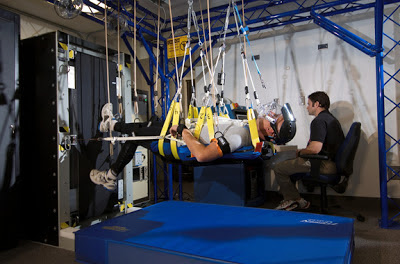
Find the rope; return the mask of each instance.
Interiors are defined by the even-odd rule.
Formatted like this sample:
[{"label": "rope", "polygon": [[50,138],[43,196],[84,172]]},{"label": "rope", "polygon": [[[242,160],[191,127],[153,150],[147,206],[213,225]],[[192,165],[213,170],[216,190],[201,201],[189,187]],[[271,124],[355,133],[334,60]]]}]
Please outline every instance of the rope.
[{"label": "rope", "polygon": [[118,106],[120,116],[122,116],[123,109],[122,108],[121,93],[121,89],[122,89],[121,85],[120,60],[120,0],[118,0],[118,6],[117,31],[117,46],[118,64],[118,75],[117,88],[118,98],[118,102],[119,108]]},{"label": "rope", "polygon": [[134,65],[133,69],[134,75],[134,82],[133,80],[134,86],[134,113],[137,115],[139,111],[138,109],[137,88],[137,61],[136,63],[137,55],[137,46],[136,35],[137,31],[136,14],[136,0],[134,0],[134,42]]},{"label": "rope", "polygon": [[[204,39],[204,46],[207,47],[207,42],[205,35],[205,29],[203,15],[201,1],[203,0],[199,0],[200,10],[202,11],[200,11],[202,23]],[[207,48],[205,50],[206,60],[210,59],[208,57],[208,55]]]},{"label": "rope", "polygon": [[[108,100],[108,104],[110,104],[110,96],[109,77],[109,71],[108,52],[108,42],[107,17],[107,0],[104,0],[105,8],[104,7],[105,23],[105,34],[106,58],[106,70],[107,88]],[[110,156],[114,155],[113,154],[113,146],[114,145],[110,144]],[[109,118],[109,124],[111,127],[111,118]],[[109,135],[110,133],[110,137],[112,136],[112,132],[110,129]]]},{"label": "rope", "polygon": [[165,136],[141,136],[121,137],[110,137],[100,138],[102,137],[96,138],[91,139],[89,140],[102,141],[109,141],[114,143],[117,141],[141,141],[148,140],[167,139],[185,144],[184,141],[173,137],[169,134]]},{"label": "rope", "polygon": [[[266,87],[260,71],[256,61],[253,54],[251,47],[249,37],[248,39],[247,32],[248,28],[243,25],[244,22],[245,24],[244,17],[244,5],[242,9],[243,14],[243,24],[240,18],[239,12],[236,4],[232,1],[234,8],[238,16],[239,21],[241,26],[240,27],[242,32],[244,36],[244,43],[246,43],[246,40],[250,49],[250,53],[252,56],[255,66],[257,70],[262,87],[266,89]],[[242,1],[242,6],[243,4],[243,0]]]},{"label": "rope", "polygon": [[157,113],[158,101],[158,79],[159,55],[159,49],[160,43],[159,39],[160,31],[160,8],[161,4],[160,0],[158,2],[158,15],[157,34],[157,39],[156,64],[156,80],[154,90],[154,104],[155,110]]},{"label": "rope", "polygon": [[179,97],[180,92],[181,94],[181,86],[179,80],[177,62],[176,50],[175,45],[175,38],[173,26],[173,20],[171,6],[171,2],[172,1],[168,0],[169,4],[169,9],[171,24],[171,28],[173,44],[174,57],[175,65],[176,71],[175,69],[176,74],[176,78],[178,87],[178,89],[174,98],[173,98],[174,100],[177,99],[177,95]]},{"label": "rope", "polygon": [[[215,87],[213,75],[214,71],[213,66],[212,44],[211,37],[211,28],[210,19],[210,15],[209,8],[210,10],[209,0],[207,0],[207,5],[208,23],[209,36],[210,54],[210,61],[211,67],[210,78],[211,78],[213,97],[212,95],[214,108],[216,110],[215,88]],[[218,121],[219,123],[216,113],[218,111],[214,111],[215,122],[217,127],[218,127]]]}]

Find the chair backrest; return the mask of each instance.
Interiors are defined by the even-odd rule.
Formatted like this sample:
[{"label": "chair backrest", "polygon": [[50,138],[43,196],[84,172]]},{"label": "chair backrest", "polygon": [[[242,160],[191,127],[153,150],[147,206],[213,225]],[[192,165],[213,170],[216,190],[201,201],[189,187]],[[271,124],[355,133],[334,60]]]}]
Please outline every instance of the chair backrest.
[{"label": "chair backrest", "polygon": [[359,143],[361,132],[361,122],[354,122],[351,126],[349,132],[348,132],[344,141],[337,152],[335,160],[336,160],[337,174],[342,175],[348,177],[353,173],[353,163],[355,156],[356,151]]}]

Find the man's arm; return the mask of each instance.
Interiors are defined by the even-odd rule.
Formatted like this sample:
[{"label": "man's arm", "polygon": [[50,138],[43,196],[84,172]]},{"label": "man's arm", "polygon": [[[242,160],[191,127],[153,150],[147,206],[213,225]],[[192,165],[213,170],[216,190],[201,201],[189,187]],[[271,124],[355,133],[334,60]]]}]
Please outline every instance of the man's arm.
[{"label": "man's arm", "polygon": [[323,143],[318,141],[311,141],[305,149],[302,149],[298,150],[297,155],[297,156],[302,155],[307,155],[318,154],[322,149]]},{"label": "man's arm", "polygon": [[[197,140],[193,135],[188,129],[184,129],[182,132],[182,137],[191,153],[196,158],[198,162],[209,162],[214,160],[223,156],[222,152],[219,147],[217,143],[215,141],[206,146]],[[170,128],[170,132],[172,136],[176,136],[177,134],[177,126],[175,125]]]}]

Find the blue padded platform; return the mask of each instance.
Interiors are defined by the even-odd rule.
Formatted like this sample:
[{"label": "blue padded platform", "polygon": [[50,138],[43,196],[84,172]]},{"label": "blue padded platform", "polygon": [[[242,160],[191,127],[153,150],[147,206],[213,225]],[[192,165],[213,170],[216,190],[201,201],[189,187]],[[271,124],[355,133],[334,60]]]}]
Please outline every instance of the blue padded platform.
[{"label": "blue padded platform", "polygon": [[339,263],[350,263],[354,246],[354,226],[353,219],[323,215],[295,212],[291,212],[254,208],[217,205],[175,201],[168,201],[153,205],[132,213],[111,219],[81,230],[75,233],[75,249],[77,261],[84,263],[187,263]]},{"label": "blue padded platform", "polygon": [[[255,159],[261,156],[261,153],[257,152],[254,152],[254,148],[251,146],[246,146],[234,151],[236,152],[226,154],[222,157],[219,159],[231,159],[246,160],[250,160]],[[191,154],[187,146],[182,146],[178,147],[178,153],[180,160],[185,161],[196,161],[195,157],[191,157]],[[169,143],[164,143],[164,154],[167,156],[172,156],[171,148]],[[155,153],[159,153],[158,146],[158,141],[153,141],[151,144],[151,151]]]}]

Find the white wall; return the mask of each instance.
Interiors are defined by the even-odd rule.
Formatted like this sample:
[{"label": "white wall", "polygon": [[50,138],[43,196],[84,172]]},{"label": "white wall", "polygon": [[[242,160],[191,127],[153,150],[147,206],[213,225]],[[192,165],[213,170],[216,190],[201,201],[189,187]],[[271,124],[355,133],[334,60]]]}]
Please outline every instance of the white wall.
[{"label": "white wall", "polygon": [[[262,89],[254,64],[250,58],[250,52],[247,47],[248,59],[255,85],[262,103],[267,103],[275,98],[279,98],[280,103],[290,103],[297,120],[297,133],[295,137],[289,144],[298,145],[299,149],[306,146],[309,136],[309,125],[313,117],[308,115],[306,108],[302,103],[301,97],[305,95],[305,103],[309,94],[315,91],[320,90],[327,92],[331,100],[331,106],[330,111],[340,120],[345,134],[354,120],[362,123],[362,135],[355,160],[354,170],[345,196],[380,197],[379,185],[377,127],[376,84],[375,58],[370,57],[321,28],[315,28],[297,32],[293,30],[289,33],[251,41],[251,48],[254,55],[261,55],[257,63],[268,89]],[[239,44],[232,44],[227,47],[225,97],[229,98],[241,105],[245,105],[244,88],[245,84]],[[354,22],[348,22],[341,25],[363,37],[374,44],[374,23],[372,17]],[[398,137],[397,115],[395,110],[386,122],[387,130],[391,130]],[[389,187],[390,197],[400,197],[400,181],[393,181]],[[398,158],[398,149],[394,148],[389,155],[395,166],[399,165]],[[196,71],[197,87],[203,87],[201,69],[197,66]],[[399,69],[399,65],[385,64],[385,69]],[[392,98],[396,98],[392,82],[392,87],[387,89]],[[318,44],[328,44],[328,49],[318,50]],[[278,190],[273,178],[270,185],[272,190]],[[219,50],[214,48],[213,52],[215,59]],[[396,61],[394,51],[391,56],[392,61]],[[202,91],[198,90],[198,98],[202,98]],[[393,105],[386,107],[392,109]]]}]

